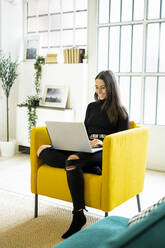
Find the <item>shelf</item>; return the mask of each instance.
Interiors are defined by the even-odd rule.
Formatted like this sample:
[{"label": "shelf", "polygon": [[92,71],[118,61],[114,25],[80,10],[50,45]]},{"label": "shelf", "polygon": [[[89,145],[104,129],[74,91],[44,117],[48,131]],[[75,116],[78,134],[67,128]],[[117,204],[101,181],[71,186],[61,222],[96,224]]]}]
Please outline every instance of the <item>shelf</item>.
[{"label": "shelf", "polygon": [[43,108],[50,109],[63,110],[72,110],[72,108],[61,108],[50,106],[38,106],[38,108]]},{"label": "shelf", "polygon": [[[75,66],[80,65],[86,65],[87,67],[88,63],[54,63],[48,64],[50,63],[44,63],[46,64],[42,67],[49,66],[58,66],[65,65],[63,66],[70,65],[68,66],[73,65],[77,65]],[[22,61],[22,65],[23,64],[25,63],[26,64],[30,63],[28,64],[34,64],[35,63],[35,59],[33,62],[33,60],[27,61],[29,60],[26,60]]]},{"label": "shelf", "polygon": [[[62,111],[67,110],[72,110],[72,108],[61,108],[50,106],[43,106],[39,105],[41,106],[36,106],[36,108],[50,109],[60,110],[64,110]],[[21,106],[17,105],[17,107],[23,108],[21,107],[27,107],[27,105]]]}]

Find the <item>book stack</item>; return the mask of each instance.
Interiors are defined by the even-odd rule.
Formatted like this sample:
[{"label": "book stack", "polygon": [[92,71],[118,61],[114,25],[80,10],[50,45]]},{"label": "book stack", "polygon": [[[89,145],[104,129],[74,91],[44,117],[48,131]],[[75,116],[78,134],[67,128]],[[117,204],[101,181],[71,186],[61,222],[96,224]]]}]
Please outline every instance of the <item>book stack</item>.
[{"label": "book stack", "polygon": [[83,61],[83,57],[85,54],[85,49],[77,48],[71,48],[69,49],[65,49],[63,50],[64,56],[64,63],[68,64],[69,63],[82,63]]},{"label": "book stack", "polygon": [[48,64],[57,64],[57,54],[47,54],[45,59],[45,63]]}]

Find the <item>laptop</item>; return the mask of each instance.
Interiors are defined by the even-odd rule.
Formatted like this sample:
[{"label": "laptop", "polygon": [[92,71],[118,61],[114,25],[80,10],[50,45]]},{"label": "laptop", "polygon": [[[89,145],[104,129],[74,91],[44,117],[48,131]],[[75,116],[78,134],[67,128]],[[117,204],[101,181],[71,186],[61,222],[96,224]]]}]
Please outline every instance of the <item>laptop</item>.
[{"label": "laptop", "polygon": [[85,122],[63,122],[49,121],[45,121],[48,132],[50,138],[53,146],[57,149],[62,150],[75,151],[93,153],[97,152],[103,149],[102,148],[102,147],[91,148],[90,145],[89,140],[86,129],[84,123]]}]

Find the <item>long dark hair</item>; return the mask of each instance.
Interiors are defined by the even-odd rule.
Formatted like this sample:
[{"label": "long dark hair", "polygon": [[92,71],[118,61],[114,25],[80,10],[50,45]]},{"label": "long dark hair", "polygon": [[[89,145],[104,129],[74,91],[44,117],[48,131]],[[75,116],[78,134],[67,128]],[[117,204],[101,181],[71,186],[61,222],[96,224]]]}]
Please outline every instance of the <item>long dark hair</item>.
[{"label": "long dark hair", "polygon": [[[97,79],[101,79],[104,81],[107,92],[107,96],[103,105],[102,108],[106,110],[110,123],[115,124],[117,121],[119,117],[126,119],[127,118],[127,114],[126,110],[124,106],[122,106],[120,98],[118,86],[113,72],[109,70],[105,70],[107,71],[102,71],[96,76],[95,80]],[[97,93],[95,93],[94,97],[96,101],[100,101],[99,100]]]}]

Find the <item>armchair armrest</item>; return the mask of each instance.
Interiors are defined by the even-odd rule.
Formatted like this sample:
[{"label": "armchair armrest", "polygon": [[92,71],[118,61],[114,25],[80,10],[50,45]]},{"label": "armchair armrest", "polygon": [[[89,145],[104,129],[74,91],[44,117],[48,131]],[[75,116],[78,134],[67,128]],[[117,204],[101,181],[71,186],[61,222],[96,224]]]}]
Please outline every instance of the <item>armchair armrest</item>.
[{"label": "armchair armrest", "polygon": [[142,192],[144,184],[144,180],[146,163],[147,154],[148,136],[148,129],[144,127],[139,127],[116,133],[109,135],[104,139],[103,146],[103,154],[102,173],[103,179],[102,192],[101,207],[103,211],[108,212],[134,196]]},{"label": "armchair armrest", "polygon": [[47,144],[51,144],[51,143],[46,127],[36,127],[31,130],[30,148],[30,152],[31,170],[31,189],[32,193],[37,193],[37,171],[41,164],[42,164],[41,160],[37,157],[37,149],[42,145]]}]

